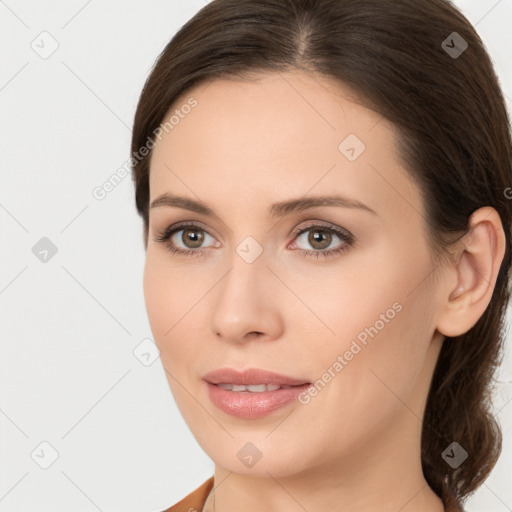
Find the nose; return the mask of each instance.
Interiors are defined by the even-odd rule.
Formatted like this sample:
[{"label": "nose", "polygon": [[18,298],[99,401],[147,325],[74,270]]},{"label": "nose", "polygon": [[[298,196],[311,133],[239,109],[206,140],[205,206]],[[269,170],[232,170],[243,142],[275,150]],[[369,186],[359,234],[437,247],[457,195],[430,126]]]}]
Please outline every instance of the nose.
[{"label": "nose", "polygon": [[263,253],[250,264],[236,253],[230,261],[231,267],[217,286],[216,290],[211,299],[211,313],[210,328],[217,337],[228,342],[241,343],[253,340],[270,340],[279,338],[283,328],[282,303],[279,287],[283,286],[267,266],[267,261]]}]

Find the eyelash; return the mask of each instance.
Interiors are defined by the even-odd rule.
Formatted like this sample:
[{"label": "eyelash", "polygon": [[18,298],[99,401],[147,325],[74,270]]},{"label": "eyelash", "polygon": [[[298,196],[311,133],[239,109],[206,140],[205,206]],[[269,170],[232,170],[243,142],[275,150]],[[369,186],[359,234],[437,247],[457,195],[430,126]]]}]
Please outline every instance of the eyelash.
[{"label": "eyelash", "polygon": [[[295,231],[291,234],[296,238],[306,232],[315,229],[337,235],[343,243],[335,249],[321,250],[312,250],[296,249],[303,253],[305,257],[319,258],[320,256],[325,257],[329,257],[346,252],[350,247],[354,245],[354,241],[353,236],[342,231],[332,225],[316,224],[312,224]],[[156,236],[155,241],[159,243],[163,243],[167,249],[172,253],[190,257],[197,257],[202,255],[208,248],[194,249],[182,249],[171,246],[168,242],[172,235],[187,228],[195,228],[199,231],[206,233],[211,236],[210,234],[199,225],[193,222],[188,222],[170,226],[162,231]]]}]

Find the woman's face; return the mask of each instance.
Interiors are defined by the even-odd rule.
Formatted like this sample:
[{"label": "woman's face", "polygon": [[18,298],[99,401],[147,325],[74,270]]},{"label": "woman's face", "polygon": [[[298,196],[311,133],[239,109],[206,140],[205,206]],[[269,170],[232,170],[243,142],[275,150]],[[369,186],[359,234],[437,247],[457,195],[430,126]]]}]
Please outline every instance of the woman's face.
[{"label": "woman's face", "polygon": [[[173,128],[158,141],[153,151],[150,174],[150,204],[167,193],[210,208],[212,215],[163,202],[150,209],[144,292],[149,321],[174,398],[197,441],[218,466],[239,474],[286,476],[334,464],[338,471],[375,462],[392,448],[394,458],[417,456],[424,404],[442,340],[436,326],[440,296],[433,279],[436,269],[428,250],[420,191],[407,176],[396,152],[393,128],[382,116],[346,98],[349,91],[318,76],[299,72],[261,75],[260,82],[215,81],[186,92],[173,107]],[[252,391],[226,391],[202,379],[207,373],[223,368],[267,370],[306,382],[297,398],[273,409]],[[347,203],[304,203],[300,208],[272,206],[326,196],[343,196]],[[265,391],[270,400],[293,395],[293,391]],[[226,402],[225,408],[218,407],[210,397],[210,387]],[[173,225],[177,228],[165,242],[155,240]],[[188,250],[189,254],[172,252],[168,249]]]}]

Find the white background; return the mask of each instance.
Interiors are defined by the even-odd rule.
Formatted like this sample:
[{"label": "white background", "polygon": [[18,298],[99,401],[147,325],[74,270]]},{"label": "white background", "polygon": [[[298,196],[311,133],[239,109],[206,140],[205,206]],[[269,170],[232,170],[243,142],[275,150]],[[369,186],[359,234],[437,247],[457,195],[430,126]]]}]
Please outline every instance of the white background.
[{"label": "white background", "polygon": [[[178,29],[206,3],[198,0],[166,1],[69,0],[65,2],[32,0],[0,0],[0,35],[3,52],[0,65],[1,141],[0,217],[2,236],[0,275],[1,332],[0,355],[0,512],[76,511],[160,511],[175,503],[213,474],[213,464],[196,443],[176,407],[159,359],[145,367],[132,353],[142,340],[151,337],[142,291],[143,264],[142,221],[136,213],[133,184],[129,175],[101,201],[91,195],[129,158],[131,127],[138,97],[156,57]],[[510,110],[512,102],[512,0],[459,0],[454,2],[477,28],[494,61]],[[512,510],[512,490],[509,481],[512,464],[511,438],[512,388],[511,356],[500,371],[496,408],[504,433],[504,452],[491,476],[467,504],[467,512],[503,512]],[[45,60],[30,47],[45,30],[58,42],[58,50]],[[31,250],[42,237],[48,237],[59,251],[45,264]],[[50,443],[58,453],[58,459],[46,470],[37,465],[52,454],[42,441]]]}]

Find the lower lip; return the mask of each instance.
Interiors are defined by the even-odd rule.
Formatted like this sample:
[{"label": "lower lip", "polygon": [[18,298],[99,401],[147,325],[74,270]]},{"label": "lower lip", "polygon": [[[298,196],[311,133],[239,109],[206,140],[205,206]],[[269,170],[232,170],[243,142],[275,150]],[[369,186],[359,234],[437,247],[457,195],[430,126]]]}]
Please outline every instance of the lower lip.
[{"label": "lower lip", "polygon": [[297,399],[300,394],[310,386],[310,384],[306,384],[289,388],[284,388],[277,390],[253,393],[248,391],[237,392],[224,389],[219,386],[206,382],[210,398],[214,405],[226,413],[239,418],[250,419],[260,418],[269,414],[278,409],[287,405]]}]

